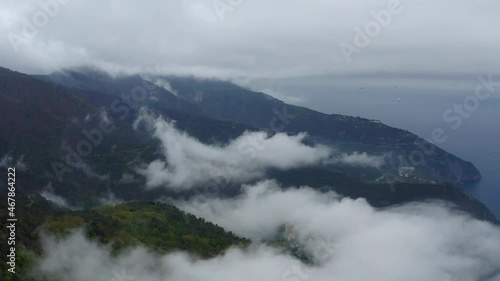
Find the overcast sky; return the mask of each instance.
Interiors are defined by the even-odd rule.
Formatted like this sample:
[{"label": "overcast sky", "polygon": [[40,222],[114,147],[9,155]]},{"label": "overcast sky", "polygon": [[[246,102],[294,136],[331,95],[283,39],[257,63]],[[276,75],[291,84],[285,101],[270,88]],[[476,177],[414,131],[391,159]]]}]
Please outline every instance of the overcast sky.
[{"label": "overcast sky", "polygon": [[[439,74],[446,77],[475,76],[485,73],[499,72],[500,27],[500,2],[495,0],[440,0],[402,0],[391,17],[378,31],[376,27],[368,45],[361,48],[354,43],[355,28],[364,29],[374,18],[372,11],[388,10],[391,0],[356,1],[350,0],[198,0],[164,1],[154,0],[145,2],[108,0],[58,0],[56,9],[53,5],[47,14],[39,3],[50,3],[57,0],[26,1],[2,0],[0,12],[0,60],[2,66],[29,73],[46,73],[58,68],[86,64],[95,64],[111,69],[141,70],[158,67],[164,72],[235,78],[303,77],[320,75],[345,74],[357,75],[402,74],[426,77]],[[339,47],[342,42],[358,48],[358,52],[352,55],[350,64]]]}]

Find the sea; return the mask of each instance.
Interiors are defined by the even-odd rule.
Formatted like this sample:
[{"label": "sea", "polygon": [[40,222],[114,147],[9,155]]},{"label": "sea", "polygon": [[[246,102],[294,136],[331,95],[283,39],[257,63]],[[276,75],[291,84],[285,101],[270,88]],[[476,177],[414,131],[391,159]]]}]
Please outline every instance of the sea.
[{"label": "sea", "polygon": [[[431,139],[434,129],[443,130],[447,137],[446,141],[437,145],[445,150],[467,161],[471,162],[480,170],[482,177],[481,182],[461,187],[481,201],[500,219],[500,87],[491,92],[489,97],[475,102],[475,90],[480,82],[476,77],[469,79],[446,79],[442,80],[414,79],[363,79],[336,78],[331,79],[323,77],[314,79],[273,82],[270,88],[280,98],[295,104],[305,106],[326,113],[342,114],[379,120],[387,125],[407,130],[426,139]],[[463,105],[465,115],[454,114],[455,106]],[[444,115],[448,112],[448,118],[455,118],[454,122],[446,121]],[[462,122],[458,125],[456,119]],[[465,107],[466,102],[470,103]]]}]

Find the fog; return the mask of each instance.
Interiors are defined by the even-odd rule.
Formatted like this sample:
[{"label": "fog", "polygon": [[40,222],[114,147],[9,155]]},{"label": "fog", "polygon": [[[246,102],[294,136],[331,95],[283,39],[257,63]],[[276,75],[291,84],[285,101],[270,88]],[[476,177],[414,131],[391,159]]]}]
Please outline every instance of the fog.
[{"label": "fog", "polygon": [[[193,200],[189,210],[240,235],[253,238],[254,244],[245,249],[233,248],[221,255],[210,259],[200,259],[185,253],[177,252],[159,256],[141,248],[126,251],[117,257],[110,257],[110,248],[88,240],[79,232],[64,240],[44,237],[46,253],[38,268],[46,273],[55,274],[69,280],[202,280],[392,280],[443,280],[485,280],[500,281],[500,228],[487,223],[475,220],[463,213],[457,213],[442,202],[414,203],[382,210],[372,208],[363,200],[343,199],[332,193],[324,195],[306,187],[282,191],[273,181],[264,181],[255,186],[246,186],[244,194],[235,199],[201,201]],[[270,235],[283,223],[293,224],[296,234],[296,239],[315,260],[314,265],[305,265],[283,251],[258,243],[260,239]]]}]

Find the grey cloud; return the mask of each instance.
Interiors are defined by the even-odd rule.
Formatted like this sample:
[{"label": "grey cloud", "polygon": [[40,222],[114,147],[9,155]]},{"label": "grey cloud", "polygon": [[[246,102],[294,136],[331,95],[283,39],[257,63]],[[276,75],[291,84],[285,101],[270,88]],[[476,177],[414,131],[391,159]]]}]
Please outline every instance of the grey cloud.
[{"label": "grey cloud", "polygon": [[45,72],[65,67],[91,63],[112,70],[138,71],[146,66],[161,65],[162,72],[226,78],[297,77],[330,74],[411,73],[455,75],[500,72],[496,51],[500,46],[497,28],[500,20],[495,12],[500,9],[500,2],[490,0],[474,2],[464,0],[454,1],[401,1],[404,11],[391,19],[391,23],[348,65],[339,47],[340,42],[351,42],[355,36],[354,27],[362,28],[373,19],[371,12],[385,9],[390,1],[382,0],[363,2],[338,0],[266,1],[261,0],[245,1],[224,15],[224,21],[220,21],[211,1],[194,0],[186,1],[150,1],[146,4],[132,1],[117,3],[113,1],[68,1],[36,33],[31,42],[20,47],[19,53],[15,53],[8,40],[8,33],[22,33],[24,17],[30,21],[41,8],[36,0],[30,2],[7,0],[2,3],[0,33],[5,35],[0,44],[1,58],[5,66],[28,72]]}]

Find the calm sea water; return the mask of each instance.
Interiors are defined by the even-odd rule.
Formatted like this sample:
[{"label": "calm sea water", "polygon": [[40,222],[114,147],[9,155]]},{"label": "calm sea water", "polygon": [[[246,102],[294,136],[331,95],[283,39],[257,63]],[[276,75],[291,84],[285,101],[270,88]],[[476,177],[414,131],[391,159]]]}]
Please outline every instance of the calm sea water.
[{"label": "calm sea water", "polygon": [[480,183],[462,187],[485,204],[500,218],[500,89],[489,99],[480,103],[479,107],[468,119],[464,119],[462,124],[458,129],[453,130],[450,123],[446,123],[443,118],[444,112],[455,104],[462,104],[467,95],[473,95],[475,86],[474,81],[462,85],[452,84],[426,88],[395,86],[376,86],[358,87],[348,86],[344,88],[339,88],[340,82],[335,85],[324,85],[315,87],[313,83],[301,89],[298,84],[283,86],[281,90],[304,99],[303,105],[327,113],[337,113],[381,120],[385,124],[407,130],[429,139],[434,128],[443,128],[448,136],[448,140],[439,146],[465,160],[470,161],[479,169],[483,177]]}]

